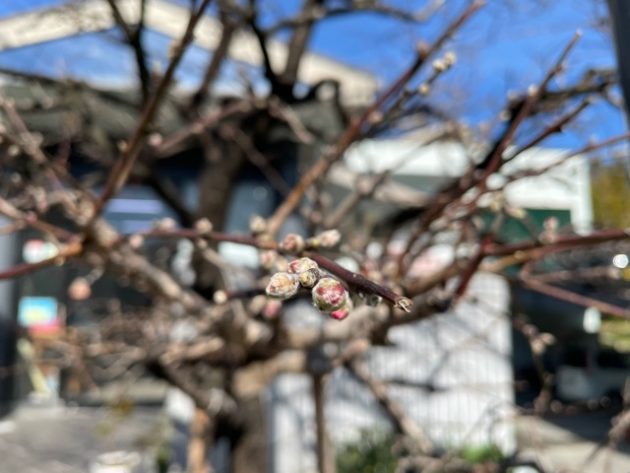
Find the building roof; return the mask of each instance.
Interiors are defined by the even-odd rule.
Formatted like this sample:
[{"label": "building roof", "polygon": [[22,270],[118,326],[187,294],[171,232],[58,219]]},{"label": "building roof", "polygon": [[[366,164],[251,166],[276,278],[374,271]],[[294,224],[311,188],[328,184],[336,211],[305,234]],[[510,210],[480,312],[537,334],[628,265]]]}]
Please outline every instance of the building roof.
[{"label": "building roof", "polygon": [[[490,187],[499,187],[506,181],[502,176],[526,170],[543,169],[556,163],[560,164],[539,176],[525,177],[507,185],[505,195],[508,204],[515,207],[533,209],[570,210],[571,225],[578,231],[588,231],[592,225],[592,212],[589,163],[585,156],[575,156],[562,163],[567,150],[537,147],[524,152],[512,162],[506,164],[502,170],[501,174],[493,175],[489,181]],[[453,141],[438,141],[425,145],[420,141],[400,139],[366,140],[356,144],[347,153],[345,164],[351,170],[357,173],[376,173],[390,169],[393,177],[402,182],[413,185],[416,190],[429,194],[436,191],[447,181],[461,176],[470,166],[472,157],[462,145]]]},{"label": "building roof", "polygon": [[[60,7],[39,9],[0,19],[0,53],[13,49],[65,38],[85,33],[109,30],[117,25],[105,0],[87,0]],[[341,85],[342,96],[346,102],[361,103],[372,98],[379,85],[377,79],[370,73],[350,66],[322,55],[306,51],[298,75],[298,80],[307,84],[313,84],[326,79],[337,80]],[[171,38],[180,38],[185,30],[190,11],[183,6],[164,0],[149,0],[146,5],[145,24],[147,28]],[[232,43],[228,53],[230,58],[236,61],[252,65],[262,64],[261,51],[253,34],[241,31]],[[222,28],[220,20],[208,15],[201,19],[195,33],[195,45],[207,50],[215,50],[220,40]],[[288,47],[283,42],[271,39],[267,43],[271,64],[278,69],[285,63],[288,53]],[[133,0],[119,0],[117,3],[122,15],[129,24],[136,24],[140,17],[140,2]]]}]

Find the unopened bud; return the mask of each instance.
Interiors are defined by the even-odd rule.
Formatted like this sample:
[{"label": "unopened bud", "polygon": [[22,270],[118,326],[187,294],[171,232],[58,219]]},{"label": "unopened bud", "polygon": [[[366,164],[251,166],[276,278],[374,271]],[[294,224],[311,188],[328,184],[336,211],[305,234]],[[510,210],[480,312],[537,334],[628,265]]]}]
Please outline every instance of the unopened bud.
[{"label": "unopened bud", "polygon": [[299,274],[310,269],[317,269],[318,265],[315,261],[306,257],[296,259],[290,262],[289,265],[288,270],[290,273]]},{"label": "unopened bud", "polygon": [[299,282],[296,275],[285,272],[278,272],[272,276],[266,288],[266,294],[270,297],[283,300],[292,297],[297,293],[299,286]]},{"label": "unopened bud", "polygon": [[276,252],[272,250],[266,250],[260,252],[259,257],[260,265],[265,269],[270,270],[274,265],[278,256]]},{"label": "unopened bud", "polygon": [[85,278],[79,277],[74,280],[71,284],[68,289],[68,296],[73,300],[78,301],[82,301],[88,299],[91,295],[92,291],[89,282]]},{"label": "unopened bud", "polygon": [[299,234],[291,233],[286,235],[280,245],[282,249],[288,252],[294,253],[298,253],[304,250],[305,246],[304,240]]},{"label": "unopened bud", "polygon": [[267,232],[267,224],[266,220],[262,217],[258,215],[255,215],[250,218],[249,227],[250,225],[250,230],[252,234],[257,235]]},{"label": "unopened bud", "polygon": [[279,300],[275,300],[271,299],[273,300],[268,300],[263,308],[262,313],[263,317],[269,319],[273,319],[277,318],[280,314],[282,309],[282,304]]},{"label": "unopened bud", "polygon": [[519,220],[524,219],[527,215],[526,211],[522,208],[518,207],[508,206],[505,209],[506,213],[511,217]]},{"label": "unopened bud", "polygon": [[298,277],[300,285],[306,288],[311,288],[317,283],[320,278],[320,273],[318,268],[312,268],[305,271],[299,273]]},{"label": "unopened bud", "polygon": [[348,293],[341,282],[329,277],[324,277],[318,281],[312,291],[313,304],[321,311],[326,312],[332,312],[336,310],[341,309],[349,298]]},{"label": "unopened bud", "polygon": [[288,260],[280,255],[277,255],[277,256],[274,263],[275,269],[276,271],[281,272],[288,272]]},{"label": "unopened bud", "polygon": [[451,51],[448,51],[444,56],[444,61],[447,66],[450,67],[456,63],[457,58],[455,53]]},{"label": "unopened bud", "polygon": [[149,135],[148,142],[150,146],[155,147],[156,147],[162,144],[163,140],[163,136],[159,133],[153,133]]},{"label": "unopened bud", "polygon": [[545,343],[541,340],[539,338],[535,338],[535,339],[531,341],[530,345],[533,353],[539,355],[544,353],[546,349],[547,348]]},{"label": "unopened bud", "polygon": [[173,218],[167,217],[156,222],[155,228],[160,231],[164,231],[168,232],[173,231],[177,227],[177,223],[176,222]]},{"label": "unopened bud", "polygon": [[548,346],[552,345],[556,343],[556,339],[553,334],[544,332],[546,333],[540,333],[539,338],[542,342],[543,343]]},{"label": "unopened bud", "polygon": [[448,68],[448,67],[445,61],[441,59],[437,59],[433,61],[432,65],[433,69],[437,72],[442,72]]},{"label": "unopened bud", "polygon": [[138,234],[134,234],[129,237],[129,243],[132,248],[137,249],[141,247],[144,243],[144,238],[142,235]]},{"label": "unopened bud", "polygon": [[209,219],[205,218],[204,218],[197,220],[195,223],[195,230],[200,234],[206,234],[210,233],[213,229],[213,226]]},{"label": "unopened bud", "polygon": [[312,246],[314,248],[320,247],[327,248],[331,248],[338,244],[341,238],[341,235],[339,231],[335,229],[331,229],[323,232],[313,238],[309,239],[309,246]]},{"label": "unopened bud", "polygon": [[217,304],[224,304],[228,301],[228,297],[226,292],[223,290],[217,290],[213,295],[213,301]]}]

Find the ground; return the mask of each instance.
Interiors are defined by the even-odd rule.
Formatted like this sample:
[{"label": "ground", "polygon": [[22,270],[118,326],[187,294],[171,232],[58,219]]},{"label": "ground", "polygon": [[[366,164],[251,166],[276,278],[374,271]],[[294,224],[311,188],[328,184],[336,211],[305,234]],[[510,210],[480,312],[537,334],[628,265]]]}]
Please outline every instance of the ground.
[{"label": "ground", "polygon": [[[159,429],[160,408],[135,408],[125,417],[113,413],[111,409],[98,407],[33,406],[25,404],[0,422],[0,473],[84,473],[90,471],[90,467],[99,454],[118,450],[137,451],[145,461],[153,456],[153,436]],[[133,473],[150,473],[154,468],[140,468]]]},{"label": "ground", "polygon": [[[101,407],[71,407],[60,405],[40,405],[22,404],[11,414],[0,421],[0,473],[83,473],[90,471],[90,467],[99,454],[119,450],[137,452],[146,463],[133,472],[146,473],[154,471],[149,463],[155,456],[155,446],[164,432],[165,425],[161,407],[134,407],[128,411]],[[597,446],[610,424],[610,412],[596,412],[564,417],[553,417],[545,420],[533,417],[525,417],[518,420],[519,440],[525,456],[536,459],[550,472],[600,473],[604,472],[619,473],[630,473],[630,444],[625,443],[616,451],[602,450],[591,463],[585,466],[584,461]]]}]

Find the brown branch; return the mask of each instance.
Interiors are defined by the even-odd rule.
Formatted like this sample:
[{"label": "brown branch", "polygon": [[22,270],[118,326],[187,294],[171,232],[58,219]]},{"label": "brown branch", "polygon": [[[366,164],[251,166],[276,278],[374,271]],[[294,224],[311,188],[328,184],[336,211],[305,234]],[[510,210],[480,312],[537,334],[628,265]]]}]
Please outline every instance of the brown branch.
[{"label": "brown branch", "polygon": [[295,29],[307,24],[348,14],[359,13],[375,13],[391,17],[405,22],[414,23],[418,23],[426,21],[439,7],[439,5],[431,5],[437,2],[429,2],[428,8],[424,11],[418,13],[414,13],[382,3],[370,2],[353,2],[351,6],[347,7],[321,7],[314,9],[307,10],[303,9],[297,16],[280,20],[266,30],[267,34],[272,35],[289,28]]},{"label": "brown branch", "polygon": [[282,195],[286,195],[290,192],[290,188],[283,176],[280,173],[271,163],[268,157],[258,150],[248,135],[241,129],[237,127],[225,126],[220,129],[222,137],[235,143],[243,152],[245,156],[252,164],[258,168],[265,177],[271,186]]},{"label": "brown branch", "polygon": [[386,287],[372,281],[357,273],[347,270],[333,261],[319,254],[307,251],[304,255],[316,261],[320,267],[341,279],[356,291],[365,294],[375,294],[381,297],[396,307],[406,312],[410,312],[413,302],[409,299],[398,294]]},{"label": "brown branch", "polygon": [[335,473],[335,459],[333,450],[326,429],[325,406],[325,375],[319,374],[315,374],[311,376],[312,382],[313,401],[315,409],[316,443],[316,453],[319,470],[319,473]]},{"label": "brown branch", "polygon": [[11,279],[38,271],[39,270],[54,265],[58,265],[64,262],[66,258],[76,257],[82,253],[83,249],[82,244],[78,242],[69,244],[60,250],[58,254],[52,257],[33,263],[20,263],[6,270],[0,272],[0,280]]},{"label": "brown branch", "polygon": [[173,49],[173,55],[162,78],[147,103],[136,127],[128,141],[121,156],[114,166],[109,175],[103,191],[99,197],[94,210],[93,220],[99,216],[106,204],[125,184],[135,163],[139,156],[143,145],[146,132],[151,125],[160,106],[170,86],[177,68],[183,57],[184,53],[194,38],[193,34],[198,22],[201,18],[211,0],[202,0],[200,5],[190,18],[185,33]]},{"label": "brown branch", "polygon": [[133,51],[136,62],[137,69],[142,100],[142,104],[146,103],[149,97],[150,85],[150,76],[147,64],[145,52],[142,43],[142,36],[144,28],[144,19],[146,8],[146,0],[141,0],[140,9],[141,10],[139,23],[134,27],[127,23],[123,17],[116,0],[106,0],[109,5],[116,24],[123,30],[128,44]]},{"label": "brown branch", "polygon": [[545,243],[538,241],[534,241],[502,245],[500,244],[489,244],[485,251],[487,256],[507,256],[512,255],[516,256],[519,261],[523,261],[548,254],[563,251],[574,248],[613,241],[618,241],[630,239],[630,229],[611,229],[596,231],[586,235],[578,235],[560,236],[552,243]]},{"label": "brown branch", "polygon": [[349,372],[358,380],[367,386],[385,411],[394,424],[397,431],[410,439],[414,447],[420,450],[421,453],[431,453],[434,448],[432,442],[417,424],[407,414],[402,406],[390,397],[387,391],[387,386],[370,374],[368,369],[363,362],[353,361],[345,364]]},{"label": "brown branch", "polygon": [[417,227],[412,233],[403,252],[399,256],[397,263],[399,277],[407,270],[407,264],[411,263],[417,254],[412,252],[414,246],[421,235],[425,233],[433,222],[442,215],[446,208],[475,186],[484,185],[489,176],[496,172],[503,163],[503,154],[513,139],[519,127],[529,115],[535,105],[540,99],[541,95],[547,88],[550,81],[560,70],[565,59],[580,37],[581,33],[576,33],[564,49],[554,64],[547,72],[538,86],[530,89],[518,110],[513,111],[510,121],[481,162],[475,165],[460,178],[438,193],[427,206],[427,210],[423,213]]},{"label": "brown branch", "polygon": [[311,33],[316,20],[316,13],[322,6],[324,0],[304,0],[304,4],[302,8],[303,13],[308,19],[295,26],[293,33],[288,44],[288,54],[284,69],[279,78],[285,85],[292,88],[297,80],[299,67],[302,58],[306,50]]},{"label": "brown branch", "polygon": [[69,241],[76,239],[77,235],[64,229],[48,223],[39,219],[34,213],[26,213],[19,210],[7,200],[0,198],[0,214],[16,222],[21,222],[45,234],[50,235],[60,240]]},{"label": "brown branch", "polygon": [[[311,258],[323,269],[338,277],[354,290],[367,294],[375,294],[383,298],[394,306],[406,312],[410,311],[412,304],[411,300],[396,293],[388,288],[368,279],[357,273],[347,270],[333,261],[319,254],[306,250],[302,255]],[[262,249],[273,250],[287,254],[273,241],[248,235],[228,234],[214,231],[202,232],[192,229],[163,230],[158,227],[138,234],[143,237],[148,238],[188,238],[192,239],[205,238],[213,241],[237,243]]]},{"label": "brown branch", "polygon": [[543,131],[538,134],[505,159],[506,162],[512,160],[527,150],[536,146],[553,134],[563,131],[563,127],[572,121],[586,108],[592,103],[590,97],[581,102],[578,106],[549,125],[544,128]]},{"label": "brown branch", "polygon": [[191,97],[189,105],[189,109],[195,109],[206,100],[211,88],[219,73],[222,65],[226,57],[236,29],[235,23],[230,20],[226,14],[221,15],[222,33],[219,43],[213,52],[201,82],[195,93]]},{"label": "brown branch", "polygon": [[540,282],[547,283],[586,281],[601,279],[601,278],[614,280],[623,278],[620,269],[610,266],[597,266],[599,267],[585,268],[579,268],[568,270],[562,270],[545,273],[535,274],[528,275],[528,279]]},{"label": "brown branch", "polygon": [[630,132],[627,132],[620,135],[617,135],[600,142],[591,143],[577,150],[570,151],[556,161],[542,168],[531,170],[521,171],[508,176],[508,179],[512,182],[520,178],[540,175],[562,164],[573,157],[590,153],[599,149],[613,145],[626,140],[630,137]]},{"label": "brown branch", "polygon": [[170,156],[186,147],[186,142],[192,137],[200,135],[206,132],[225,120],[247,114],[261,108],[262,104],[253,100],[239,100],[230,104],[199,119],[163,140],[160,144],[153,148],[152,152],[156,157],[161,158]]},{"label": "brown branch", "polygon": [[467,266],[463,270],[459,279],[458,284],[453,293],[453,303],[457,303],[465,293],[473,277],[477,272],[486,255],[485,254],[485,248],[494,236],[494,232],[484,238],[475,254],[470,259]]},{"label": "brown branch", "polygon": [[428,48],[420,48],[414,60],[409,66],[363,113],[358,119],[353,121],[341,136],[331,152],[322,157],[309,169],[305,173],[291,192],[269,220],[269,232],[273,236],[277,233],[284,222],[300,203],[304,194],[310,186],[329,170],[332,165],[341,158],[350,145],[361,137],[365,126],[373,116],[379,110],[393,97],[403,89],[425,62],[427,58],[437,51],[483,4],[479,1],[473,1],[458,18],[449,25],[438,39]]},{"label": "brown branch", "polygon": [[270,97],[267,102],[268,111],[271,116],[283,121],[287,124],[297,139],[306,144],[312,144],[315,142],[315,138],[311,132],[305,127],[300,118],[291,107],[283,103],[274,97]]},{"label": "brown branch", "polygon": [[207,460],[210,440],[214,422],[208,415],[206,411],[197,407],[194,412],[189,429],[189,437],[187,449],[187,471],[190,473],[214,473],[214,469]]},{"label": "brown branch", "polygon": [[258,25],[258,17],[257,0],[249,0],[249,5],[248,14],[246,15],[248,24],[252,31],[258,43],[262,58],[264,73],[265,78],[269,81],[272,95],[275,95],[283,99],[290,98],[290,94],[287,95],[283,89],[282,84],[273,68],[266,42],[267,42],[267,34]]},{"label": "brown branch", "polygon": [[578,305],[586,307],[594,307],[603,312],[618,317],[630,320],[630,310],[593,298],[579,294],[566,289],[544,283],[531,278],[519,279],[519,283],[525,287],[540,293]]},{"label": "brown branch", "polygon": [[335,228],[339,226],[344,218],[363,200],[370,198],[376,192],[377,188],[387,180],[391,172],[390,170],[385,170],[372,178],[370,182],[357,181],[355,192],[349,195],[333,210],[329,217],[324,220],[324,228]]},{"label": "brown branch", "polygon": [[180,389],[191,398],[196,406],[208,414],[212,418],[219,416],[231,417],[237,414],[236,402],[224,391],[218,388],[204,389],[199,387],[187,377],[185,373],[174,365],[159,363],[159,367],[165,379]]},{"label": "brown branch", "polygon": [[[505,176],[506,180],[504,184],[499,188],[489,189],[485,186],[479,189],[477,195],[465,204],[463,213],[467,215],[473,212],[478,207],[478,203],[482,196],[490,192],[497,192],[504,191],[508,185],[520,179],[539,176],[563,164],[573,157],[587,154],[599,149],[613,145],[630,138],[630,131],[607,139],[601,142],[595,143],[591,143],[579,149],[567,152],[555,161],[541,168],[518,171]],[[492,263],[493,271],[497,271],[499,267],[509,266],[517,263],[523,259],[524,255],[509,255],[504,261],[496,261]],[[524,146],[507,158],[506,162],[515,158],[528,148]],[[560,124],[567,118],[573,115],[573,111],[549,126],[553,127]],[[531,233],[532,228],[523,221],[519,222]],[[533,139],[530,144],[538,140],[545,132],[543,131],[538,137]],[[543,241],[537,244],[544,245]]]}]

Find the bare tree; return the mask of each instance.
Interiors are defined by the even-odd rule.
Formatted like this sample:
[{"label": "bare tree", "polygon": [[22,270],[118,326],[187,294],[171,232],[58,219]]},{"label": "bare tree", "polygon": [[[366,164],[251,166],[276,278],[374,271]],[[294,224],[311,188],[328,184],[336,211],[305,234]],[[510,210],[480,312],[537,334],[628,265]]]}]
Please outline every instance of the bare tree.
[{"label": "bare tree", "polygon": [[[628,139],[627,134],[584,145],[541,168],[510,171],[508,165],[565,128],[589,105],[592,97],[607,92],[613,76],[590,76],[562,90],[552,85],[580,35],[557,54],[538,84],[507,100],[492,143],[480,143],[462,123],[426,100],[434,83],[454,65],[454,55],[445,49],[452,36],[483,6],[476,0],[455,15],[443,2],[429,2],[421,13],[394,7],[384,2],[305,0],[297,13],[267,25],[260,20],[264,2],[216,1],[212,15],[221,23],[221,36],[196,89],[186,95],[171,93],[176,72],[201,23],[210,13],[210,0],[192,1],[185,31],[171,46],[168,63],[162,72],[152,72],[144,44],[147,4],[140,0],[137,21],[130,23],[119,1],[104,0],[137,62],[136,100],[74,82],[10,71],[2,71],[47,92],[46,106],[68,110],[73,98],[114,107],[135,117],[128,137],[121,144],[81,120],[74,130],[52,133],[39,128],[32,115],[42,104],[25,107],[8,95],[0,101],[6,123],[2,129],[0,213],[12,222],[4,231],[32,230],[56,245],[56,255],[38,262],[19,264],[0,273],[2,279],[14,278],[58,264],[89,267],[89,275],[73,281],[68,290],[88,291],[102,273],[127,280],[147,303],[130,314],[118,304],[103,319],[97,339],[70,332],[62,345],[88,380],[93,360],[115,355],[118,372],[139,365],[185,392],[197,405],[189,451],[190,471],[207,471],[206,449],[220,438],[228,438],[237,469],[255,471],[246,454],[258,448],[250,434],[260,432],[258,396],[281,373],[306,373],[312,377],[320,472],[335,471],[323,413],[327,377],[336,370],[345,370],[372,392],[407,447],[400,459],[401,468],[464,468],[453,455],[443,456],[423,430],[388,393],[387,385],[368,371],[361,358],[375,345],[386,343],[390,329],[444,313],[468,297],[470,281],[480,271],[493,272],[534,291],[625,318],[630,317],[628,309],[577,291],[561,282],[577,273],[546,275],[544,261],[578,250],[628,239],[628,229],[606,229],[583,234],[553,227],[522,242],[503,242],[499,235],[506,218],[516,218],[527,228],[528,214],[508,206],[502,196],[507,186],[518,180],[543,174],[579,155],[586,155]],[[420,43],[405,69],[367,105],[347,106],[338,82],[326,79],[307,86],[300,84],[300,73],[315,27],[329,18],[368,11],[415,24],[442,14],[452,18],[432,43]],[[440,140],[458,141],[471,156],[465,173],[411,203],[393,183],[387,171],[356,182],[356,189],[341,202],[330,202],[323,190],[327,177],[354,143],[406,127],[410,123],[440,125],[424,145]],[[126,234],[117,231],[104,215],[109,202],[131,181],[150,186],[170,206],[180,223],[165,219],[147,230]],[[213,88],[233,44],[244,36],[255,39],[268,92],[261,95],[252,91],[229,99],[217,97]],[[227,204],[239,177],[246,169],[255,169],[282,199],[269,216],[251,216],[250,233],[226,232]],[[397,211],[384,228],[361,228],[361,235],[348,223],[359,205],[388,187]],[[184,202],[173,181],[156,171],[161,162],[193,158],[199,170],[197,211]],[[155,246],[167,248],[180,239],[190,241],[194,248],[195,284],[186,284],[153,256]],[[258,249],[262,270],[249,273],[249,286],[231,283],[242,271],[220,255],[216,246],[224,241]],[[283,302],[307,296],[326,318],[319,328],[307,328],[285,323]],[[414,275],[409,271],[415,261],[446,237],[456,256],[451,263],[430,274]],[[387,249],[394,235],[404,235],[403,251],[372,256],[365,248],[373,241]],[[299,216],[309,235],[281,231],[289,218]],[[279,60],[272,44],[279,32],[288,32],[286,55]],[[95,173],[78,176],[74,169],[78,155],[94,164]],[[311,155],[295,180],[284,171],[304,155]],[[181,341],[170,336],[185,321],[195,334]],[[351,271],[335,260],[346,254],[358,261],[359,270]],[[335,123],[333,133],[318,126],[312,115]],[[490,209],[490,223],[477,219],[483,209]],[[160,117],[167,112],[174,118],[175,129]],[[529,332],[531,342],[537,344],[538,334]],[[548,410],[548,403],[540,402],[536,409]]]}]

